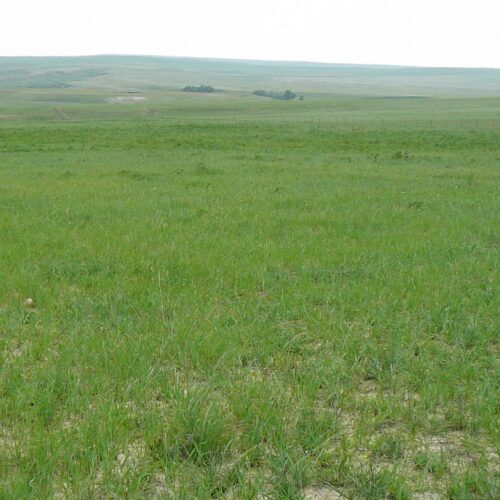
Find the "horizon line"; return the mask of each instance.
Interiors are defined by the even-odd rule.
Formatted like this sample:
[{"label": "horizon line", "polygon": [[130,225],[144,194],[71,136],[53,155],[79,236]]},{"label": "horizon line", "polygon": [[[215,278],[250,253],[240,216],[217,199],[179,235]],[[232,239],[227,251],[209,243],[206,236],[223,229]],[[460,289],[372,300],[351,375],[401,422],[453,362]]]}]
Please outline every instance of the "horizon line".
[{"label": "horizon line", "polygon": [[500,70],[500,67],[488,66],[445,66],[441,65],[435,66],[431,65],[380,63],[373,63],[331,62],[306,60],[280,59],[239,58],[220,57],[212,56],[195,56],[173,55],[145,54],[121,53],[94,53],[90,54],[54,55],[0,55],[0,58],[20,59],[25,58],[47,59],[50,58],[79,58],[102,57],[139,57],[150,58],[173,59],[185,59],[221,61],[246,62],[279,63],[342,66],[360,66],[394,68],[409,68],[432,69],[461,69],[494,70]]}]

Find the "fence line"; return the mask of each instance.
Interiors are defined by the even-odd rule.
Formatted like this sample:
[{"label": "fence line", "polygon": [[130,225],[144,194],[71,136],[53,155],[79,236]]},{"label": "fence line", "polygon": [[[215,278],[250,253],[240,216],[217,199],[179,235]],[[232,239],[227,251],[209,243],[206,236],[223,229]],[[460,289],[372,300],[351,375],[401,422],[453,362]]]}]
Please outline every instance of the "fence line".
[{"label": "fence line", "polygon": [[187,125],[206,122],[216,125],[239,124],[257,124],[261,123],[286,125],[305,124],[316,125],[320,127],[335,126],[346,128],[411,128],[434,129],[462,129],[466,130],[489,129],[500,129],[500,119],[483,118],[479,119],[472,118],[440,119],[420,119],[416,118],[386,119],[356,118],[320,117],[278,116],[260,116],[236,115],[187,117],[180,115],[168,115],[162,114],[158,117],[163,121],[170,121],[182,125]]}]

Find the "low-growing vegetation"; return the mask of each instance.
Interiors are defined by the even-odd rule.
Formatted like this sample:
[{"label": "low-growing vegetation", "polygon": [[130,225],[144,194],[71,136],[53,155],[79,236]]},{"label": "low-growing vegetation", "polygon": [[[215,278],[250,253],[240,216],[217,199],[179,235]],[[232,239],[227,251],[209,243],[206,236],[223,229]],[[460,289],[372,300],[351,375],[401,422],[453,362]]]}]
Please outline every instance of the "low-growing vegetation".
[{"label": "low-growing vegetation", "polygon": [[279,100],[293,100],[297,98],[296,94],[290,90],[286,90],[282,93],[278,92],[262,90],[255,90],[252,94],[256,96],[267,97]]},{"label": "low-growing vegetation", "polygon": [[[372,100],[316,95],[297,107],[224,92],[218,100],[163,91],[144,92],[145,101],[115,106],[93,90],[22,91],[0,95],[5,110],[0,121],[0,492],[1,498],[497,498],[498,315],[500,132],[488,113],[499,108],[499,99]],[[466,124],[448,125],[459,111],[471,118]]]},{"label": "low-growing vegetation", "polygon": [[217,90],[213,87],[208,85],[200,85],[198,86],[188,85],[183,88],[184,93],[185,92],[206,93],[212,93],[216,91]]}]

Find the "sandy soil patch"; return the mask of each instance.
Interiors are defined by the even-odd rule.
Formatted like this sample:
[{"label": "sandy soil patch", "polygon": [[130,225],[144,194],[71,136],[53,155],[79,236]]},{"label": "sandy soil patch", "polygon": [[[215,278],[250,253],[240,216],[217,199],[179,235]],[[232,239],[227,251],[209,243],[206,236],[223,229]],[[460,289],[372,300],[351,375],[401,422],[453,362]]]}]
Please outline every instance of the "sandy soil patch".
[{"label": "sandy soil patch", "polygon": [[332,489],[325,486],[312,486],[307,488],[303,491],[304,499],[309,500],[339,500],[346,498],[338,492]]},{"label": "sandy soil patch", "polygon": [[122,104],[137,103],[146,102],[147,100],[145,97],[141,96],[115,96],[110,98],[106,99],[109,103],[116,104]]}]

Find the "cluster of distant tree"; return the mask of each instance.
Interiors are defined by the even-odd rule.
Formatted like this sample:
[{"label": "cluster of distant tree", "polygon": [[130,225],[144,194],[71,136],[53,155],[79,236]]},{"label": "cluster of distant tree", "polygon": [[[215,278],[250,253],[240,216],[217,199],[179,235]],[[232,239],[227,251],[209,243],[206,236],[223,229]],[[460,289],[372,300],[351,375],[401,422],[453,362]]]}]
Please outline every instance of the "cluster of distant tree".
[{"label": "cluster of distant tree", "polygon": [[[262,90],[254,90],[253,95],[264,97],[267,97],[280,100],[293,100],[297,98],[296,94],[290,90],[287,90],[282,93],[270,91]],[[300,96],[299,99],[303,101],[303,96]]]},{"label": "cluster of distant tree", "polygon": [[217,90],[213,87],[208,85],[203,85],[197,86],[189,85],[183,88],[184,93],[185,92],[189,92],[208,93],[212,93],[216,91]]}]

